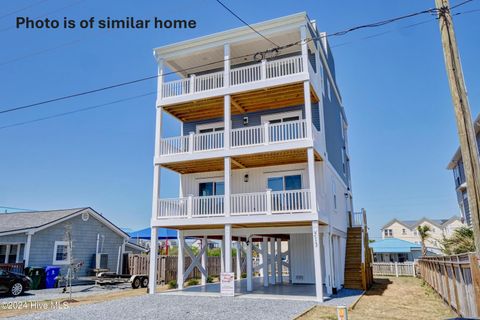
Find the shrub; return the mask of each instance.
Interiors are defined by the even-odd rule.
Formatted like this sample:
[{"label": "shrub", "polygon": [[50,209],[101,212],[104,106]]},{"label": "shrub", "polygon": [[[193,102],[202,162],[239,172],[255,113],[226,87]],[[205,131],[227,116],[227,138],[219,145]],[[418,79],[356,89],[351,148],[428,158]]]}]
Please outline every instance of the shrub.
[{"label": "shrub", "polygon": [[247,274],[246,273],[242,273],[241,276],[241,278],[246,278],[247,276]]},{"label": "shrub", "polygon": [[188,286],[198,285],[199,284],[199,280],[195,278],[191,278],[193,279],[189,279],[187,283]]},{"label": "shrub", "polygon": [[176,280],[172,280],[168,282],[168,287],[169,289],[173,289],[177,288],[177,282]]},{"label": "shrub", "polygon": [[206,280],[207,283],[213,283],[213,278],[210,276],[208,276]]}]

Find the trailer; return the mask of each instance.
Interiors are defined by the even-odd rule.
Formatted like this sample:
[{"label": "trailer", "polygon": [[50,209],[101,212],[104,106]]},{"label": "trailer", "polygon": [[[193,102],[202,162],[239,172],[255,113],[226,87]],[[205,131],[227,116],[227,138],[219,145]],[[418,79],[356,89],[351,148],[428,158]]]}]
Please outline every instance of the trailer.
[{"label": "trailer", "polygon": [[118,274],[114,272],[101,272],[96,275],[95,284],[98,285],[115,285],[125,283],[130,283],[133,289],[144,288],[148,287],[149,280],[149,276],[146,274],[131,275],[129,274]]}]

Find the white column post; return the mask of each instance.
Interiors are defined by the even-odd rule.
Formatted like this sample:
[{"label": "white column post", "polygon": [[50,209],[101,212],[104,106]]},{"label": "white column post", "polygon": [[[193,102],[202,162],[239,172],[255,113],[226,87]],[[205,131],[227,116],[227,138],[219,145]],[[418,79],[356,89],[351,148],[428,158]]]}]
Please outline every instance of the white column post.
[{"label": "white column post", "polygon": [[231,149],[230,148],[231,126],[231,96],[229,95],[225,95],[224,98],[224,146],[225,150]]},{"label": "white column post", "polygon": [[277,257],[276,255],[277,269],[277,283],[283,283],[283,274],[282,269],[283,271],[282,260],[282,256],[281,241],[282,241],[279,237],[276,242],[276,249]]},{"label": "white column post", "polygon": [[272,191],[271,189],[267,189],[266,192],[266,203],[267,215],[271,215],[272,213]]},{"label": "white column post", "polygon": [[230,85],[230,68],[231,64],[230,57],[230,44],[226,43],[224,45],[224,87],[229,87]]},{"label": "white column post", "polygon": [[313,250],[315,274],[315,279],[316,297],[318,302],[323,302],[323,287],[322,268],[320,250],[320,237],[319,230],[318,221],[312,221],[312,232]]},{"label": "white column post", "polygon": [[269,264],[268,253],[268,242],[266,237],[263,237],[262,245],[261,249],[262,253],[261,252],[263,264],[262,268],[263,276],[263,283],[264,287],[268,287],[269,283],[268,264]]},{"label": "white column post", "polygon": [[264,59],[262,59],[261,64],[261,80],[265,80],[267,75],[266,74],[266,60]]},{"label": "white column post", "polygon": [[163,84],[164,80],[163,77],[163,73],[164,59],[162,58],[158,58],[157,61],[157,76],[158,74],[157,81],[157,100],[156,105],[159,106],[163,97]]},{"label": "white column post", "polygon": [[288,269],[289,283],[293,283],[291,267],[292,266],[292,262],[291,257],[292,257],[291,252],[292,252],[291,245],[291,240],[289,239],[287,243],[288,247]]},{"label": "white column post", "polygon": [[253,256],[252,252],[253,244],[253,239],[249,238],[247,238],[247,255],[246,259],[247,275],[247,291],[249,292],[253,291],[253,264],[252,266],[253,260]]},{"label": "white column post", "polygon": [[182,230],[178,230],[178,246],[177,267],[177,285],[178,289],[183,289],[184,287],[184,244],[185,246],[184,234]]},{"label": "white column post", "polygon": [[303,72],[308,72],[308,57],[308,50],[307,33],[307,29],[305,25],[302,25],[300,28],[301,46],[302,58]]},{"label": "white column post", "polygon": [[16,249],[16,263],[20,263],[21,262],[20,255],[21,243],[18,243]]},{"label": "white column post", "polygon": [[31,240],[33,233],[29,232],[27,234],[27,239],[24,250],[24,259],[25,263],[24,266],[27,267],[29,266],[29,260],[31,244]]},{"label": "white column post", "polygon": [[317,194],[316,185],[315,164],[315,160],[314,149],[311,147],[307,149],[308,174],[309,184],[310,193],[311,207],[312,213],[317,214],[318,214],[317,209]]},{"label": "white column post", "polygon": [[224,160],[224,206],[225,216],[229,218],[231,212],[230,208],[231,194],[231,157],[225,157]]},{"label": "white column post", "polygon": [[208,271],[208,266],[207,268],[208,262],[208,240],[207,236],[204,236],[202,242],[202,251],[204,248],[204,252],[202,255],[201,260],[201,264],[203,268],[207,271],[207,275],[205,275],[202,273],[201,279],[201,283],[202,285],[206,285],[207,281]]},{"label": "white column post", "polygon": [[270,247],[270,275],[269,280],[270,278],[270,284],[275,284],[276,282],[276,266],[275,249],[275,245],[276,241],[275,238],[271,238],[269,239]]},{"label": "white column post", "polygon": [[399,277],[398,266],[398,264],[395,260],[394,264],[395,268],[395,273],[396,277]]},{"label": "white column post", "polygon": [[225,272],[225,237],[223,234],[221,242],[221,273]]},{"label": "white column post", "polygon": [[11,245],[9,244],[7,244],[6,247],[6,249],[4,261],[3,263],[7,264],[8,262],[9,264],[9,257],[11,249]]},{"label": "white column post", "polygon": [[195,133],[193,132],[189,132],[188,145],[188,149],[189,153],[193,153],[194,149],[194,137]]},{"label": "white column post", "polygon": [[157,261],[159,245],[158,247],[158,228],[152,226],[151,229],[150,251],[149,258],[150,259],[149,264],[149,277],[148,292],[153,295],[156,291],[157,277],[157,265],[158,261]]},{"label": "white column post", "polygon": [[335,249],[335,239],[334,241],[335,236],[332,234],[330,234],[329,239],[331,258],[332,280],[332,287],[337,289],[338,288],[337,283],[338,275],[338,271],[339,269],[336,262],[337,258],[337,252]]},{"label": "white column post", "polygon": [[225,224],[225,272],[228,273],[232,272],[232,256],[231,254],[232,250],[231,246],[232,242],[231,231],[231,224]]},{"label": "white column post", "polygon": [[305,115],[307,139],[313,139],[312,131],[313,129],[313,125],[312,108],[311,104],[310,87],[310,83],[308,80],[304,81],[304,95]]},{"label": "white column post", "polygon": [[331,261],[330,238],[328,230],[325,230],[322,235],[324,250],[325,272],[325,278],[326,276],[325,282],[327,294],[330,295],[332,294],[332,274]]},{"label": "white column post", "polygon": [[240,238],[238,238],[236,244],[236,276],[237,280],[241,280],[241,273],[242,275],[241,268],[241,245]]}]

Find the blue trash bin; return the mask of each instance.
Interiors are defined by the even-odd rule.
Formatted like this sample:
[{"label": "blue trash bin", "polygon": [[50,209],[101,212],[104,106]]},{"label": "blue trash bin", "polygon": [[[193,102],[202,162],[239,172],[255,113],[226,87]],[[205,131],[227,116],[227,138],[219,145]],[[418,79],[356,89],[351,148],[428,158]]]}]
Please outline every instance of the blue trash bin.
[{"label": "blue trash bin", "polygon": [[45,268],[46,278],[45,282],[46,284],[46,288],[55,288],[56,286],[56,277],[59,276],[60,271],[60,267],[58,266],[48,266]]}]

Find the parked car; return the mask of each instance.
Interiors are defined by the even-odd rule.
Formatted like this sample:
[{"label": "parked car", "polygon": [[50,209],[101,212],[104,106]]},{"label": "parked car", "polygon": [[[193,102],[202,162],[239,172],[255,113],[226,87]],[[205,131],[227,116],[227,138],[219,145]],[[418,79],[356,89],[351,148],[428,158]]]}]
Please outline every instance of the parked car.
[{"label": "parked car", "polygon": [[14,296],[19,296],[24,292],[29,290],[31,285],[31,281],[32,281],[29,277],[24,275],[6,271],[4,270],[0,270],[0,293],[5,293],[10,294]]}]

